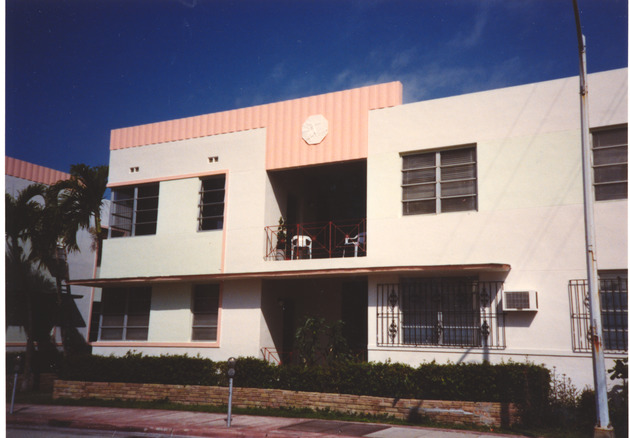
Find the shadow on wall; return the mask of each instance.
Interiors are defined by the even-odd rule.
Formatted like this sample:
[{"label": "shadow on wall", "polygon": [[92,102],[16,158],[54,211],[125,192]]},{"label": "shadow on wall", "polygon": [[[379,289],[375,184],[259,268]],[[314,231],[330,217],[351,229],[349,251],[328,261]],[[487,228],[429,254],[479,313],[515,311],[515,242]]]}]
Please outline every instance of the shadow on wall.
[{"label": "shadow on wall", "polygon": [[[452,421],[454,417],[459,417],[462,423],[479,424],[483,424],[490,426],[497,423],[492,418],[491,413],[489,408],[483,408],[481,413],[477,408],[471,411],[467,411],[463,409],[441,408],[436,407],[430,408],[423,407],[425,401],[420,401],[420,403],[409,410],[406,420],[415,424],[425,424],[431,421]],[[520,419],[512,415],[509,403],[500,403],[500,426],[507,428],[520,421]],[[393,405],[396,405],[398,399],[395,399]],[[468,417],[468,421],[464,420]]]}]

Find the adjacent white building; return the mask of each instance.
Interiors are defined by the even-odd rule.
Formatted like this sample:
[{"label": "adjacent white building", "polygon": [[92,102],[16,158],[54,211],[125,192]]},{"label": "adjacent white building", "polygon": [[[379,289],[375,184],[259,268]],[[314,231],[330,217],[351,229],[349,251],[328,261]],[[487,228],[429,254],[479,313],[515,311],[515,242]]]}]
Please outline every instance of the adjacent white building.
[{"label": "adjacent white building", "polygon": [[[346,322],[346,334],[354,351],[372,361],[398,361],[415,365],[430,361],[529,361],[555,367],[581,387],[592,382],[584,283],[586,279],[578,77],[562,79],[403,105],[401,84],[396,82],[207,115],[115,130],[111,135],[109,184],[112,190],[110,236],[104,243],[99,277],[75,282],[103,288],[98,341],[92,343],[95,354],[124,354],[131,349],[148,354],[191,354],[223,361],[233,355],[290,361],[295,329],[307,314]],[[607,359],[627,356],[627,68],[589,75],[590,122],[593,147],[597,252]]]}]

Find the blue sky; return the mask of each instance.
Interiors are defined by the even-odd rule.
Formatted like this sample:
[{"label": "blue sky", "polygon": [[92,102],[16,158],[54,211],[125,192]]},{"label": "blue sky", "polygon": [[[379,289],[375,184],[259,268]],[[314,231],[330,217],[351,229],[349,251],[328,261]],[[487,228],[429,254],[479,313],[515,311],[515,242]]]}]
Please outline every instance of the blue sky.
[{"label": "blue sky", "polygon": [[[64,171],[74,163],[109,164],[109,131],[119,128],[233,109],[396,80],[403,82],[404,103],[578,75],[577,37],[571,0],[237,0],[6,0],[6,116],[5,155]],[[587,40],[587,65],[589,73],[628,66],[628,0],[580,0],[582,26]]]}]

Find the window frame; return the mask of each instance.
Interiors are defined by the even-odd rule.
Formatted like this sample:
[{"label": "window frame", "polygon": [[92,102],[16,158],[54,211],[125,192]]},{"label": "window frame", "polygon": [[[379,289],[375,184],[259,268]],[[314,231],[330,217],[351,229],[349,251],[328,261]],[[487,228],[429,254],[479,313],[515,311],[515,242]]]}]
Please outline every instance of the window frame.
[{"label": "window frame", "polygon": [[[628,154],[627,125],[612,126],[599,128],[591,130],[591,140],[593,187],[595,201],[623,200],[628,198],[627,193],[628,181],[627,176]],[[601,144],[600,134],[612,133],[618,131],[625,131],[625,143]],[[609,162],[611,157],[606,157],[605,152],[617,149],[622,149],[625,148],[625,161],[613,161]],[[603,189],[616,186],[616,193],[604,192]],[[626,176],[620,180],[616,177],[620,174]],[[611,170],[612,174],[606,173],[605,170]]]},{"label": "window frame", "polygon": [[[160,183],[158,182],[112,188],[109,227],[109,238],[127,237],[131,237],[157,234],[157,225],[159,209],[159,203]],[[155,199],[155,208],[141,208],[140,204]],[[139,216],[146,214],[147,212],[151,212],[151,220],[147,221],[138,221]],[[138,226],[153,225],[149,232],[143,231],[139,233]],[[150,194],[146,197],[142,192],[147,189],[155,189],[155,194]],[[132,193],[129,197],[117,199],[117,196],[121,195],[126,191]],[[128,222],[129,228],[123,228],[123,220]]]},{"label": "window frame", "polygon": [[[225,173],[213,175],[198,178],[200,182],[198,208],[197,231],[206,231],[223,230],[225,223],[225,201],[227,177]],[[204,215],[204,208],[211,206],[218,206],[222,206],[221,211],[221,215]],[[203,196],[210,193],[221,193],[223,194],[221,202],[212,201],[207,203]],[[203,184],[209,181],[219,181],[222,180],[222,188],[214,188],[206,189]],[[204,221],[217,221],[217,226],[204,227]]]},{"label": "window frame", "polygon": [[[403,216],[411,216],[421,214],[437,214],[470,211],[478,211],[478,177],[477,144],[468,144],[453,147],[422,151],[410,152],[401,155],[402,161],[401,169],[402,179],[401,187],[402,211]],[[458,151],[472,151],[472,160],[465,162],[444,164],[443,156]],[[472,177],[444,179],[445,170],[472,165]],[[409,176],[413,172],[434,170],[434,174],[431,180],[408,182]],[[446,195],[444,189],[450,184],[471,182],[468,187],[473,193],[465,193],[466,187],[462,187],[460,193]],[[407,167],[406,161],[415,157],[433,157],[432,164],[419,167]],[[433,196],[412,197],[411,189],[423,186],[427,187],[434,186]],[[447,204],[445,200],[468,199],[472,201],[467,208],[444,208]],[[412,211],[411,206],[415,203],[427,202],[434,201],[434,205],[431,210],[423,211]]]},{"label": "window frame", "polygon": [[[209,284],[198,284],[193,286],[191,297],[191,342],[200,342],[217,343],[219,339],[219,332],[221,300],[221,295],[222,289],[220,284],[213,283]],[[215,301],[216,307],[210,310],[197,310],[199,300],[202,293],[212,294],[217,296],[210,298]],[[197,322],[197,315],[214,316],[215,323],[201,323]],[[214,339],[210,338],[204,339],[203,336],[199,336],[198,333],[207,329],[211,330],[214,329]]]},{"label": "window frame", "polygon": [[[104,288],[102,292],[100,315],[99,319],[98,338],[98,342],[140,342],[147,341],[149,332],[152,295],[152,289],[150,286],[140,287]],[[113,293],[119,293],[123,298],[123,302],[116,304],[121,305],[122,311],[114,312],[107,311],[111,305],[109,301],[114,299]],[[103,330],[121,330],[121,337],[109,337],[103,338]],[[136,303],[146,301],[148,307],[146,311],[139,312],[133,310],[134,306],[132,304]],[[137,324],[131,325],[129,320],[139,316],[146,317],[146,324]],[[129,331],[146,330],[146,336],[129,338]],[[122,317],[122,324],[114,324],[105,321],[107,317]],[[138,297],[137,294],[144,294],[148,297]]]}]

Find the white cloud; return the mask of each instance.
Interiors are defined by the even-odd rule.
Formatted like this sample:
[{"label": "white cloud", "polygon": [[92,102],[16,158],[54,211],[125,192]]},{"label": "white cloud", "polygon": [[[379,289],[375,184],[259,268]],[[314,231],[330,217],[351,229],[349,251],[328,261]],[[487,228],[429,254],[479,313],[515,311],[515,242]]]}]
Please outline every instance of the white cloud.
[{"label": "white cloud", "polygon": [[417,50],[414,48],[410,48],[396,54],[391,61],[390,66],[392,70],[398,70],[406,67],[412,63],[417,56]]}]

